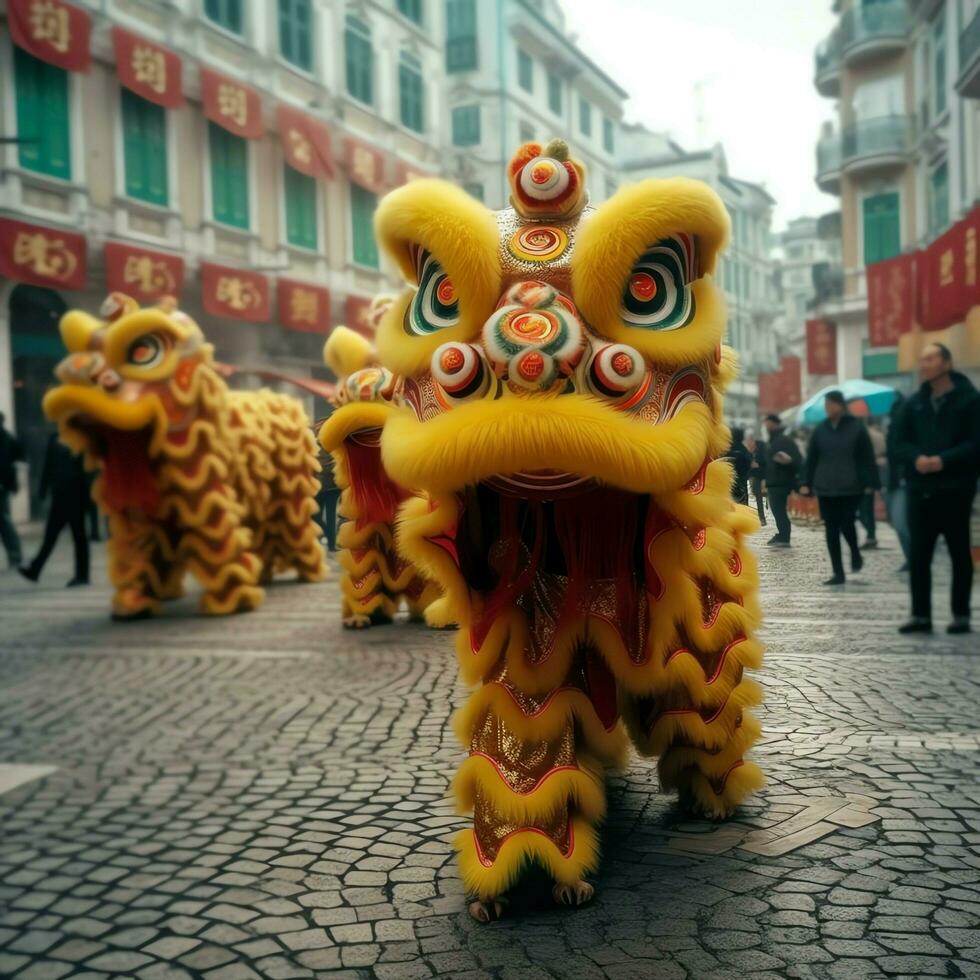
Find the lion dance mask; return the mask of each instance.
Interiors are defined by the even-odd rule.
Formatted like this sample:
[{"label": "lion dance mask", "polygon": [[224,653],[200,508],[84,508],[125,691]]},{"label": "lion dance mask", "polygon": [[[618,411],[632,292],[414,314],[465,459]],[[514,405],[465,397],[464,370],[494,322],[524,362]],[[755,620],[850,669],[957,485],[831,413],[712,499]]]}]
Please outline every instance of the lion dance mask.
[{"label": "lion dance mask", "polygon": [[313,438],[301,405],[295,399],[267,391],[232,392],[214,368],[211,349],[196,323],[166,300],[155,308],[141,308],[127,296],[113,292],[102,306],[102,319],[72,310],[61,320],[61,333],[69,353],[55,371],[61,384],[45,395],[44,412],[58,424],[62,441],[85,456],[87,466],[101,470],[92,492],[110,521],[109,574],[114,587],[113,616],[124,620],[156,613],[161,601],[180,596],[185,571],[190,571],[202,584],[201,612],[217,615],[256,608],[262,598],[261,584],[278,571],[293,567],[304,581],[322,579],[326,565],[314,522],[317,463]]},{"label": "lion dance mask", "polygon": [[700,814],[723,817],[763,782],[760,770],[743,757],[760,733],[747,708],[761,700],[760,688],[742,672],[759,665],[757,574],[743,538],[757,527],[752,513],[730,500],[731,468],[717,458],[729,445],[720,396],[735,372],[733,355],[721,345],[725,319],[722,295],[710,277],[729,230],[725,209],[711,189],[690,179],[650,180],[622,189],[598,209],[586,206],[583,169],[559,142],[523,145],[509,166],[512,207],[493,214],[458,188],[438,181],[416,181],[384,199],[375,219],[379,240],[412,284],[381,322],[378,339],[382,363],[400,378],[405,409],[388,419],[382,438],[384,466],[396,482],[427,493],[402,505],[399,544],[406,556],[445,589],[438,615],[460,624],[456,648],[463,680],[477,686],[456,721],[469,754],[453,784],[458,803],[474,820],[457,842],[465,886],[478,897],[470,912],[483,920],[501,911],[500,899],[529,861],[543,866],[553,879],[555,900],[576,905],[593,894],[584,877],[597,868],[597,824],[604,815],[604,770],[623,763],[630,739],[642,754],[658,756],[661,784]]},{"label": "lion dance mask", "polygon": [[[334,329],[324,347],[324,360],[337,377],[336,409],[319,430],[320,445],[333,457],[336,483],[342,490],[339,514],[346,519],[339,532],[339,561],[345,572],[341,580],[343,626],[357,629],[391,622],[403,598],[412,619],[421,619],[439,590],[422,579],[412,565],[401,558],[395,550],[394,525],[397,509],[410,494],[391,480],[382,465],[380,444],[382,428],[392,412],[395,380],[390,371],[378,366],[375,350],[366,338],[341,325]],[[368,319],[374,327],[393,302],[387,297],[377,297],[372,303]]]}]

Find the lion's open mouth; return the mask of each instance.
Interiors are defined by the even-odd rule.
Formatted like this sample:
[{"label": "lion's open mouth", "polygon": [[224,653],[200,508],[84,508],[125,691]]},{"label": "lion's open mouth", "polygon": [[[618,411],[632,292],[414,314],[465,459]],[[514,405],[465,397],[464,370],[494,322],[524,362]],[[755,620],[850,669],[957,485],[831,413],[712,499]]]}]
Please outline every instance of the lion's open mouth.
[{"label": "lion's open mouth", "polygon": [[102,473],[102,494],[104,504],[111,509],[120,510],[130,507],[141,509],[149,513],[153,512],[159,504],[159,488],[151,462],[149,448],[153,433],[152,425],[134,431],[114,428],[90,416],[82,414],[72,417],[68,423],[69,427],[81,433],[90,454],[100,461]]}]

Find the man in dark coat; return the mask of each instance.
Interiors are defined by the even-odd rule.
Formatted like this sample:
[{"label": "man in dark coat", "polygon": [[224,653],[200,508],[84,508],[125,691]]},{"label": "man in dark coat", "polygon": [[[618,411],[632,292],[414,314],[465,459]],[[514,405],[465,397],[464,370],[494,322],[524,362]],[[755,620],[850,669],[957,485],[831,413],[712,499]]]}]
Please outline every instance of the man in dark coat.
[{"label": "man in dark coat", "polygon": [[821,515],[825,525],[826,540],[833,571],[832,577],[825,581],[824,585],[842,585],[845,581],[840,538],[844,538],[850,549],[852,571],[859,572],[863,566],[854,522],[862,495],[873,493],[880,483],[872,442],[863,423],[848,412],[844,395],[835,389],[825,396],[826,419],[813,431],[808,448],[805,485],[800,491],[806,494],[813,493],[817,496]]},{"label": "man in dark coat", "polygon": [[889,412],[889,423],[886,434],[886,483],[885,496],[888,518],[898,537],[903,556],[904,562],[898,571],[905,572],[909,570],[910,552],[910,532],[908,524],[907,497],[904,468],[898,454],[897,438],[899,430],[898,421],[905,404],[904,398],[898,394]]},{"label": "man in dark coat", "polygon": [[40,495],[43,500],[50,490],[51,503],[41,548],[30,565],[18,568],[21,575],[30,581],[36,582],[64,527],[70,526],[74,549],[74,577],[67,583],[68,587],[89,585],[89,553],[85,522],[89,498],[89,482],[80,457],[75,455],[59,441],[55,433],[49,439],[41,476]]},{"label": "man in dark coat", "polygon": [[777,532],[767,543],[774,547],[790,547],[792,526],[788,514],[788,500],[790,495],[798,486],[801,455],[795,441],[786,433],[779,415],[771,414],[764,419],[764,424],[769,434],[769,439],[766,457],[765,480],[770,509],[776,522]]},{"label": "man in dark coat", "polygon": [[904,468],[907,492],[910,535],[910,582],[913,617],[900,628],[900,632],[931,632],[931,562],[937,537],[944,536],[952,562],[952,621],[946,629],[951,633],[967,633],[970,629],[970,606],[973,572],[970,544],[970,519],[980,465],[980,395],[967,377],[953,370],[952,354],[943,344],[927,344],[920,356],[921,389],[908,400],[895,424],[894,457]]},{"label": "man in dark coat", "polygon": [[764,497],[764,485],[766,458],[765,451],[765,443],[761,440],[757,440],[753,434],[746,442],[746,446],[752,456],[749,483],[752,495],[755,499],[760,525],[764,527],[767,525]]},{"label": "man in dark coat", "polygon": [[17,567],[21,560],[21,542],[12,521],[10,510],[10,498],[18,491],[18,476],[15,464],[24,459],[23,449],[17,438],[5,429],[5,416],[0,412],[0,539],[6,552],[9,566]]},{"label": "man in dark coat", "polygon": [[731,427],[731,445],[724,458],[728,460],[732,467],[733,473],[731,492],[732,499],[737,503],[748,504],[748,484],[750,472],[753,462],[752,455],[744,443],[744,430],[738,427]]}]

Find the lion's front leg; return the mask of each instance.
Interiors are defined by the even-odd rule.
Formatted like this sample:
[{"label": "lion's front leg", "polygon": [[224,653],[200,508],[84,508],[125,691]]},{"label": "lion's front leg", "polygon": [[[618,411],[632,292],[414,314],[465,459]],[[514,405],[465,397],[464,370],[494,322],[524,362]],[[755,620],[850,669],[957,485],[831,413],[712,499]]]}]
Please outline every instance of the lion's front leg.
[{"label": "lion's front leg", "polygon": [[112,618],[119,620],[142,618],[159,612],[161,601],[179,597],[182,592],[183,564],[172,549],[163,529],[147,521],[135,521],[123,516],[113,515],[110,519],[110,538],[107,545],[110,579],[115,588],[112,603]]}]

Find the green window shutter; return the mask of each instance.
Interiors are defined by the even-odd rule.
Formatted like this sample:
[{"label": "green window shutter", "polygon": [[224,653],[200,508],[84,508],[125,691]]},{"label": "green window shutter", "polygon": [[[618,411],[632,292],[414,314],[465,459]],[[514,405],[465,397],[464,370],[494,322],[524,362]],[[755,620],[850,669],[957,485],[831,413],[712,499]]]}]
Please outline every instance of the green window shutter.
[{"label": "green window shutter", "polygon": [[424,88],[420,65],[417,60],[403,53],[399,69],[399,84],[400,118],[403,125],[416,132],[424,132]]},{"label": "green window shutter", "polygon": [[284,171],[284,187],[285,193],[287,241],[293,245],[315,250],[317,246],[317,206],[316,183],[314,178],[303,174],[286,164]]},{"label": "green window shutter", "polygon": [[586,99],[580,97],[579,107],[580,113],[580,129],[583,135],[587,136],[591,136],[592,129],[591,110],[591,106]]},{"label": "green window shutter", "polygon": [[865,265],[895,257],[901,252],[900,221],[900,195],[896,192],[890,192],[865,198],[863,203],[864,259]]},{"label": "green window shutter", "polygon": [[476,0],[447,0],[446,7],[447,36],[446,47],[446,69],[449,73],[475,70],[478,66],[478,52],[476,36]]},{"label": "green window shutter", "polygon": [[126,196],[164,206],[168,204],[166,121],[164,108],[147,100],[124,88],[121,97]]},{"label": "green window shutter", "polygon": [[948,165],[945,161],[934,169],[930,176],[929,187],[929,232],[933,237],[943,230],[949,221],[949,206]]},{"label": "green window shutter", "polygon": [[521,88],[528,92],[533,92],[533,61],[530,55],[521,48],[517,48],[518,66],[518,81]]},{"label": "green window shutter", "polygon": [[423,24],[423,7],[422,0],[397,0],[397,8],[400,13],[408,19],[419,25]]},{"label": "green window shutter", "polygon": [[462,146],[478,145],[481,141],[480,107],[476,105],[455,107],[452,111],[452,133],[453,145]]},{"label": "green window shutter", "polygon": [[14,67],[16,98],[17,136],[26,141],[18,145],[19,164],[26,169],[68,180],[71,176],[71,146],[68,95],[68,77],[65,71],[40,60],[14,45]]},{"label": "green window shutter", "polygon": [[346,82],[348,93],[357,100],[369,105],[373,104],[373,50],[368,26],[362,21],[349,15],[346,19],[345,40],[345,58]]},{"label": "green window shutter", "polygon": [[242,30],[242,7],[241,0],[205,0],[204,9],[208,19],[232,32],[240,34]]},{"label": "green window shutter", "polygon": [[215,220],[235,227],[248,229],[249,224],[248,149],[246,141],[211,122],[209,126],[209,142],[212,176],[212,211]]},{"label": "green window shutter", "polygon": [[278,0],[280,51],[284,59],[307,71],[312,70],[312,46],[311,39],[313,35],[312,14],[310,0]]},{"label": "green window shutter", "polygon": [[614,128],[613,121],[607,117],[603,117],[603,145],[605,150],[611,154],[614,152]]},{"label": "green window shutter", "polygon": [[373,220],[377,202],[376,195],[355,184],[350,184],[353,257],[355,263],[373,268],[379,268],[379,256],[373,228]]},{"label": "green window shutter", "polygon": [[558,116],[562,115],[562,85],[561,78],[556,74],[549,72],[547,77],[548,93],[548,102],[551,112]]}]

